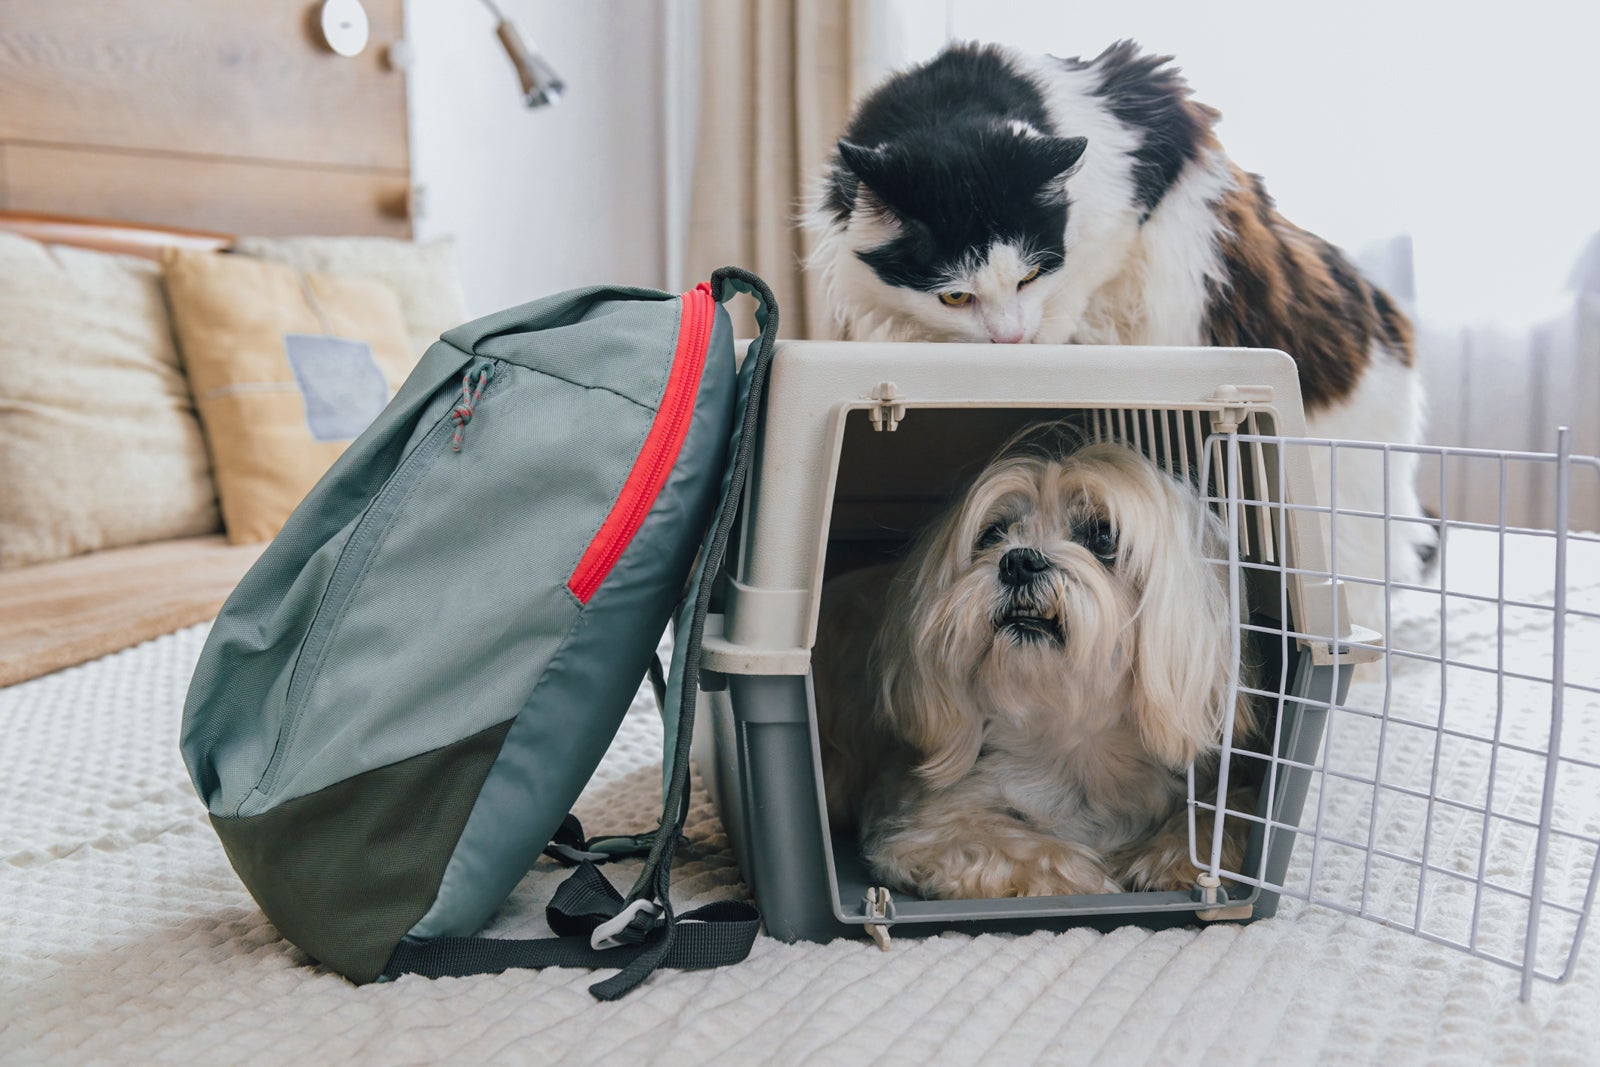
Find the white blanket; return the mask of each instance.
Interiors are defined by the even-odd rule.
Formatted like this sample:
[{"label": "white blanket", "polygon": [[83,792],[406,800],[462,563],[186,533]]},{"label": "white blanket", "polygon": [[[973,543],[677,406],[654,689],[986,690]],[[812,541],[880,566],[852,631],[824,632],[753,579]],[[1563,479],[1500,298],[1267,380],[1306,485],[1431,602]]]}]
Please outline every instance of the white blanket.
[{"label": "white blanket", "polygon": [[[1517,1003],[1515,973],[1370,922],[1288,900],[1275,920],[1153,933],[1131,926],[1112,933],[899,937],[885,954],[864,940],[788,945],[761,937],[746,964],[713,972],[663,972],[622,1002],[599,1004],[586,992],[596,975],[568,970],[357,987],[313,965],[276,935],[233,874],[176,753],[182,697],[206,630],[201,626],[0,692],[0,1062],[364,1063],[368,1062],[959,1063],[1593,1063],[1600,1059],[1600,972],[1589,950],[1566,986],[1537,985],[1531,1005]],[[591,833],[651,826],[659,787],[659,726],[647,701],[639,700],[577,811]],[[714,811],[698,791],[687,831],[693,846],[675,873],[679,908],[746,891]],[[544,902],[565,872],[542,866],[524,881],[488,929],[490,934],[539,936]],[[1431,737],[1391,730],[1385,776],[1426,786],[1435,759]],[[1493,723],[1494,682],[1451,674],[1450,722]],[[1438,668],[1396,663],[1393,709],[1437,707]],[[1569,700],[1565,751],[1600,756],[1600,697]],[[1452,656],[1492,650],[1497,616],[1467,606],[1451,617]],[[1435,822],[1433,862],[1453,865],[1477,855],[1471,819]],[[1416,808],[1386,800],[1380,807],[1379,844],[1401,851],[1422,831]],[[1548,663],[1548,616],[1506,620],[1508,650]],[[1550,879],[1582,895],[1593,852],[1563,846],[1552,849]],[[1370,886],[1373,907],[1409,917],[1416,886],[1382,871]],[[1600,833],[1600,788],[1562,797],[1561,824]],[[1366,840],[1367,808],[1329,792],[1324,826]],[[1574,620],[1568,654],[1593,679],[1600,654],[1600,623]],[[1331,895],[1360,888],[1360,865],[1329,850],[1317,879]],[[1484,943],[1521,943],[1517,909],[1484,905]],[[1548,720],[1548,699],[1508,700],[1507,727],[1537,733]],[[1542,770],[1518,765],[1496,777],[1502,796],[1537,800]],[[1452,573],[1482,578],[1493,545],[1452,541]],[[1338,760],[1369,764],[1377,732],[1347,729],[1332,740]],[[1482,777],[1472,751],[1440,748],[1441,783]],[[1550,572],[1536,559],[1514,573],[1513,594],[1549,599]],[[1573,562],[1573,591],[1600,600],[1600,553]],[[1395,631],[1424,644],[1429,597],[1401,607]],[[1513,879],[1530,854],[1495,846],[1490,867]],[[1303,882],[1311,849],[1299,848],[1294,871]],[[635,868],[621,866],[610,877],[626,888]],[[1367,683],[1355,700],[1381,696]]]}]

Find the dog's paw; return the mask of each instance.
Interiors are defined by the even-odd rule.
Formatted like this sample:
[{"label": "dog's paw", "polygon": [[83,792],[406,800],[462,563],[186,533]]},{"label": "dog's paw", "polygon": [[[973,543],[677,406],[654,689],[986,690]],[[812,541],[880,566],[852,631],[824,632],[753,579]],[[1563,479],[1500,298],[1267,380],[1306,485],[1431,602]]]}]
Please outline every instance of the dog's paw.
[{"label": "dog's paw", "polygon": [[998,832],[956,840],[913,834],[887,840],[878,854],[870,857],[873,866],[891,882],[908,885],[927,898],[960,899],[1118,893],[1122,891],[1093,849],[1040,834],[1006,828]]},{"label": "dog's paw", "polygon": [[1104,867],[1096,854],[1090,850],[1067,842],[1049,841],[1037,847],[1025,850],[1023,855],[999,854],[990,871],[981,872],[977,881],[990,890],[977,895],[1030,897],[1037,896],[1120,893],[1123,889]]},{"label": "dog's paw", "polygon": [[1132,891],[1187,891],[1194,888],[1201,871],[1190,859],[1187,840],[1179,842],[1167,841],[1136,854],[1119,856],[1122,882]]},{"label": "dog's paw", "polygon": [[[1118,852],[1110,858],[1110,866],[1130,891],[1187,891],[1194,888],[1202,871],[1191,859],[1186,811],[1174,814],[1157,834],[1144,843]],[[1240,871],[1251,824],[1240,816],[1225,819],[1221,864],[1223,870]],[[1256,795],[1247,786],[1230,791],[1228,806],[1230,814],[1253,810]],[[1205,844],[1200,855],[1209,857],[1209,845],[1213,832],[1213,815],[1202,811],[1197,817],[1197,839]],[[1224,884],[1235,884],[1224,877]]]}]

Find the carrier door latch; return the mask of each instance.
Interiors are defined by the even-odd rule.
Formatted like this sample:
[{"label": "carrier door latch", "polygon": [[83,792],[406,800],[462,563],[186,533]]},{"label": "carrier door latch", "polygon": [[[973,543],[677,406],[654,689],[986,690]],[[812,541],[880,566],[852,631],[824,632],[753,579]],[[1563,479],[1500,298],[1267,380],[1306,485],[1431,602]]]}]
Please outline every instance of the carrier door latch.
[{"label": "carrier door latch", "polygon": [[1202,872],[1198,877],[1195,889],[1196,896],[1201,902],[1215,906],[1195,911],[1196,917],[1202,921],[1235,920],[1250,919],[1254,913],[1253,905],[1249,903],[1229,905],[1227,891],[1221,885],[1221,879],[1213,874]]},{"label": "carrier door latch", "polygon": [[1219,434],[1233,433],[1248,416],[1253,406],[1270,404],[1274,398],[1274,389],[1269,386],[1234,385],[1226,384],[1218,387],[1213,394],[1211,402],[1226,405],[1211,413],[1212,432]]},{"label": "carrier door latch", "polygon": [[905,416],[906,406],[902,403],[896,403],[896,383],[884,381],[878,384],[872,392],[872,398],[879,402],[869,410],[869,418],[874,432],[894,432]]},{"label": "carrier door latch", "polygon": [[865,932],[877,945],[881,951],[888,952],[890,945],[889,925],[894,921],[894,907],[891,895],[885,886],[868,887],[864,900],[863,909],[868,920],[864,926]]}]

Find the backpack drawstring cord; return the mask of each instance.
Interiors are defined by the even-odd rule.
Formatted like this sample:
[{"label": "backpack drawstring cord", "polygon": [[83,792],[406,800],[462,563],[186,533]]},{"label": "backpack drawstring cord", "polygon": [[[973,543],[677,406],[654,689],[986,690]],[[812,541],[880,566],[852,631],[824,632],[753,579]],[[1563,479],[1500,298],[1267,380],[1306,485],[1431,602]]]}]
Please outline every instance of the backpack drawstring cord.
[{"label": "backpack drawstring cord", "polygon": [[477,384],[473,386],[470,370],[463,375],[461,399],[451,413],[455,426],[452,443],[452,450],[460,453],[463,441],[465,425],[471,421],[475,408],[490,377],[490,369],[488,365],[480,366]]}]

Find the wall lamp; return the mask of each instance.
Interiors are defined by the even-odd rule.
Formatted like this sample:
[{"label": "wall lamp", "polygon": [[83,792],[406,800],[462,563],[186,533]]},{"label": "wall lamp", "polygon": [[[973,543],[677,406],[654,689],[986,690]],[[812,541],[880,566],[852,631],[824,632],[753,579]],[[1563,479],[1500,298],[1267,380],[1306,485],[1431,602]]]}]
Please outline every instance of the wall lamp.
[{"label": "wall lamp", "polygon": [[528,46],[514,23],[504,15],[492,0],[482,0],[497,20],[496,33],[517,73],[527,107],[535,108],[556,103],[565,92],[565,83],[539,52]]}]

